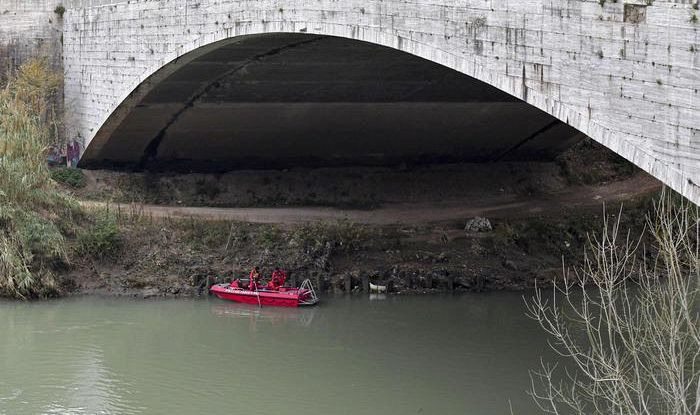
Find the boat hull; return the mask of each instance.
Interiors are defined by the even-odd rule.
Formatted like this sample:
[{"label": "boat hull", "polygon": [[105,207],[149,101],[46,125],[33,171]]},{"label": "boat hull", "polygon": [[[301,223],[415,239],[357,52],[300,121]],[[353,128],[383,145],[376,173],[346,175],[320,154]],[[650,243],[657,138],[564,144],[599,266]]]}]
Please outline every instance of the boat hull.
[{"label": "boat hull", "polygon": [[297,307],[301,305],[312,305],[316,302],[310,302],[306,291],[294,288],[283,288],[278,291],[271,291],[265,290],[253,291],[239,288],[235,288],[225,284],[218,284],[211,287],[210,291],[220,299],[242,303],[264,306],[293,307]]},{"label": "boat hull", "polygon": [[369,284],[370,292],[382,293],[386,293],[387,291],[387,286],[385,285],[377,285],[370,282]]}]

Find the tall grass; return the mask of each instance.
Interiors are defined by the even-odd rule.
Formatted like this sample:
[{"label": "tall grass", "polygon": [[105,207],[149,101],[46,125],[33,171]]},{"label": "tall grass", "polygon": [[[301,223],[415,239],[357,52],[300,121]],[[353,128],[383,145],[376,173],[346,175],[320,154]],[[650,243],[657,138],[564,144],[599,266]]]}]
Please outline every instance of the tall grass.
[{"label": "tall grass", "polygon": [[58,290],[52,269],[68,261],[64,236],[61,229],[65,229],[66,218],[78,210],[76,204],[58,191],[51,179],[46,160],[49,143],[57,137],[58,127],[55,106],[61,87],[61,78],[50,70],[49,66],[41,60],[33,60],[22,66],[0,90],[0,296],[27,298],[54,295]]}]

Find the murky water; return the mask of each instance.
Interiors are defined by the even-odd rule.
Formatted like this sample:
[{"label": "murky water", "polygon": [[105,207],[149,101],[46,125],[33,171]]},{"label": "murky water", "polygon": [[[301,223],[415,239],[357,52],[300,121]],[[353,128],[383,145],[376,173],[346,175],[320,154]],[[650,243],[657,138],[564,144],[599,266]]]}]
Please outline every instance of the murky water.
[{"label": "murky water", "polygon": [[379,300],[360,298],[327,298],[319,307],[303,309],[263,308],[214,300],[138,300],[82,298],[32,303],[0,302],[0,414],[70,413],[75,414],[196,413],[219,414],[507,414],[511,403],[517,415],[538,413],[525,391],[529,388],[528,368],[537,367],[540,355],[551,356],[537,326],[523,315],[521,294],[505,293],[488,295],[396,297]]}]

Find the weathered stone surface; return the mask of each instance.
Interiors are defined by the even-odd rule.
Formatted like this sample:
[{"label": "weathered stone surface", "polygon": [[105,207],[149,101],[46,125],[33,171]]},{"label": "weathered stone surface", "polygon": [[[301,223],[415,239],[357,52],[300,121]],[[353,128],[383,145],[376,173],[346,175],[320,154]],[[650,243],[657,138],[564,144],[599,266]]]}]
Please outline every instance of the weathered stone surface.
[{"label": "weathered stone surface", "polygon": [[0,78],[8,71],[16,68],[29,58],[36,57],[44,57],[56,68],[62,67],[62,49],[61,45],[62,29],[62,17],[53,12],[60,2],[45,0],[0,0]]},{"label": "weathered stone surface", "polygon": [[129,102],[128,114],[110,134],[99,134],[107,141],[93,140],[81,160],[82,166],[92,168],[129,168],[211,172],[244,169],[354,165],[395,165],[401,163],[421,164],[427,162],[518,160],[550,159],[581,138],[582,134],[546,113],[474,78],[410,54],[376,44],[338,37],[295,33],[272,33],[234,38],[217,43],[218,48],[183,65],[172,64],[159,71],[171,72],[169,66],[176,67],[167,78],[159,82],[139,101]]},{"label": "weathered stone surface", "polygon": [[[625,3],[588,0],[467,0],[463,1],[353,0],[274,0],[241,1],[237,0],[66,0],[67,11],[63,18],[63,50],[66,79],[65,95],[72,135],[79,135],[89,144],[112,132],[127,108],[142,97],[158,79],[148,79],[171,61],[181,66],[216,47],[215,42],[238,36],[277,32],[307,33],[345,37],[387,46],[431,60],[486,82],[545,111],[612,149],[692,200],[700,204],[700,69],[699,24],[690,21],[694,11],[691,1],[656,0],[641,12],[629,10],[625,22]],[[48,17],[49,1],[0,0],[0,10],[31,11],[35,5]],[[626,2],[644,6],[644,0]]]}]

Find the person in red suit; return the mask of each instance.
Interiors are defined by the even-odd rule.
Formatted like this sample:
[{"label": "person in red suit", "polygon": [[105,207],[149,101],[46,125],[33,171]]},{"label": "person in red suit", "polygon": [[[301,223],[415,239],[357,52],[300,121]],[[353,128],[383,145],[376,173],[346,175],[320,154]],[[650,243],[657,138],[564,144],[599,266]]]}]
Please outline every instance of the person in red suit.
[{"label": "person in red suit", "polygon": [[267,288],[277,290],[285,284],[287,278],[287,274],[282,270],[280,268],[276,268],[273,272],[271,277],[271,281],[268,283]]},{"label": "person in red suit", "polygon": [[256,265],[250,272],[248,289],[252,291],[256,291],[258,289],[259,285],[260,275],[259,269]]}]

